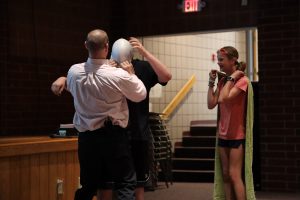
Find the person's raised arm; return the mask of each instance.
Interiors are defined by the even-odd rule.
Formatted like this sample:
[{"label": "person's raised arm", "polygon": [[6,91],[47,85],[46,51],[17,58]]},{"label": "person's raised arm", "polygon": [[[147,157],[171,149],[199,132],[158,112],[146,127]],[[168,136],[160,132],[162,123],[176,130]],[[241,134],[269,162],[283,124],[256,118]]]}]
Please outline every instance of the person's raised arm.
[{"label": "person's raised arm", "polygon": [[58,79],[53,82],[51,86],[51,90],[55,95],[60,96],[63,91],[63,90],[67,88],[67,80],[66,82],[67,78],[65,77],[59,77]]},{"label": "person's raised arm", "polygon": [[236,70],[229,78],[223,88],[221,92],[220,93],[219,102],[229,102],[237,96],[242,92],[242,90],[236,87],[234,87],[234,82],[235,82],[243,76],[244,76],[244,72],[240,71],[241,70]]},{"label": "person's raised arm", "polygon": [[131,36],[129,41],[133,48],[138,50],[138,51],[141,55],[145,57],[152,67],[158,77],[158,81],[162,83],[165,83],[172,79],[172,75],[170,71],[165,64],[164,64],[158,59],[153,55],[146,49],[144,47],[138,39]]},{"label": "person's raised arm", "polygon": [[207,103],[208,109],[213,109],[217,104],[218,103],[219,91],[218,86],[216,90],[214,90],[216,75],[217,70],[211,70],[211,72],[209,74],[208,92],[207,95]]}]

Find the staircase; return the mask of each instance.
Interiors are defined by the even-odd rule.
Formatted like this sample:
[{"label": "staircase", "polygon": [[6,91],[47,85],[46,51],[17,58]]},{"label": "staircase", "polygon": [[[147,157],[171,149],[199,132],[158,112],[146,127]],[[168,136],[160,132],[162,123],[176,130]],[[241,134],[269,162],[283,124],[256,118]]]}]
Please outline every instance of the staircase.
[{"label": "staircase", "polygon": [[184,132],[183,135],[182,142],[175,143],[175,149],[173,159],[173,182],[213,182],[214,174],[214,157],[216,137],[216,120],[202,120],[200,121],[192,121],[190,125],[190,131]]}]

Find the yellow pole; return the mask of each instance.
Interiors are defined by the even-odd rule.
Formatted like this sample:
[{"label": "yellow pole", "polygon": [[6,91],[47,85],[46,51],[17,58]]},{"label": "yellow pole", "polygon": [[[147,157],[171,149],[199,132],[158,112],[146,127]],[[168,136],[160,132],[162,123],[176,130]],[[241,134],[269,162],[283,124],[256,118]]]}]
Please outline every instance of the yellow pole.
[{"label": "yellow pole", "polygon": [[162,113],[161,117],[166,120],[175,109],[178,105],[180,103],[190,90],[194,84],[196,80],[195,75],[192,75],[191,77],[181,89],[167,106]]}]

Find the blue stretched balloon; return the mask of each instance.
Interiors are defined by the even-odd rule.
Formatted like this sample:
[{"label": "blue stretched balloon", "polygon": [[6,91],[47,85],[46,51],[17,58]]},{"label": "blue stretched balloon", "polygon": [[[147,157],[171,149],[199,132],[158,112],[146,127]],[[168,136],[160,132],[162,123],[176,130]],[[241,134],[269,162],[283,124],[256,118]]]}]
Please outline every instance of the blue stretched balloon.
[{"label": "blue stretched balloon", "polygon": [[128,40],[121,38],[117,40],[116,40],[113,45],[112,48],[111,59],[115,61],[119,64],[125,61],[129,61],[130,62],[132,58],[132,52],[133,50],[131,45]]}]

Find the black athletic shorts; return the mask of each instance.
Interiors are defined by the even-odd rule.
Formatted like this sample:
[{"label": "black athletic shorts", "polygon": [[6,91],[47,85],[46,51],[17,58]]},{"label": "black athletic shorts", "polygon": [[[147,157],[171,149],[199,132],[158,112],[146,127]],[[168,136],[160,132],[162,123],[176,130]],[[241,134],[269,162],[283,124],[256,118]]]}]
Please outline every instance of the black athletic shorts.
[{"label": "black athletic shorts", "polygon": [[235,148],[240,148],[238,147],[242,144],[244,148],[245,144],[245,139],[231,140],[226,140],[219,138],[218,139],[218,146],[220,147]]},{"label": "black athletic shorts", "polygon": [[149,173],[150,165],[152,161],[152,158],[150,158],[149,149],[150,145],[152,145],[149,140],[131,140],[131,148],[133,159],[135,169],[136,173],[137,181],[137,187],[144,187],[146,184],[149,178]]}]

